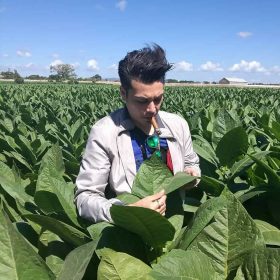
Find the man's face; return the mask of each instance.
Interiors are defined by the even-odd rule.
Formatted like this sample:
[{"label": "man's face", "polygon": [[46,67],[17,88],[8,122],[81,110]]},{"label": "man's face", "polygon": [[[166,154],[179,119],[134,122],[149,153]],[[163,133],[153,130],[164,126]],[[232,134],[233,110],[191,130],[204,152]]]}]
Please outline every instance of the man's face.
[{"label": "man's face", "polygon": [[129,113],[135,125],[141,129],[145,131],[151,127],[151,121],[152,117],[156,115],[160,109],[163,99],[164,87],[162,82],[157,81],[150,84],[146,84],[132,79],[131,83],[131,87],[126,94],[125,90],[121,87],[121,93],[122,97],[126,104]]}]

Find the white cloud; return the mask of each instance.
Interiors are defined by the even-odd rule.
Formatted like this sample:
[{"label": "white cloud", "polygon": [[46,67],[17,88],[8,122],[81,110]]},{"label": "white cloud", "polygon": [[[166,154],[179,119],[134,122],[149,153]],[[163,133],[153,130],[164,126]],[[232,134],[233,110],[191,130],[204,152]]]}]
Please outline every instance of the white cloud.
[{"label": "white cloud", "polygon": [[109,66],[108,69],[114,70],[118,70],[118,65],[117,64],[113,64]]},{"label": "white cloud", "polygon": [[229,71],[236,72],[267,72],[267,70],[262,66],[260,62],[256,61],[250,61],[241,60],[241,62],[233,65],[233,66],[229,68]]},{"label": "white cloud", "polygon": [[61,64],[63,64],[63,61],[58,59],[56,60],[55,60],[52,62],[51,63],[49,66],[55,66]]},{"label": "white cloud", "polygon": [[204,71],[208,71],[212,72],[219,71],[223,71],[223,68],[221,68],[219,63],[214,63],[210,61],[205,62],[207,63],[201,65],[200,68]]},{"label": "white cloud", "polygon": [[119,0],[117,4],[116,3],[116,7],[120,9],[121,12],[122,10],[122,12],[126,9],[127,3],[127,1],[125,0]]},{"label": "white cloud", "polygon": [[5,58],[8,57],[9,57],[9,55],[5,53],[1,55],[1,56]]},{"label": "white cloud", "polygon": [[87,62],[87,66],[88,70],[96,71],[99,70],[98,63],[95,59],[92,59]]},{"label": "white cloud", "polygon": [[193,65],[190,63],[185,61],[181,61],[177,63],[175,63],[174,68],[178,71],[182,71],[186,72],[189,71],[193,71]]},{"label": "white cloud", "polygon": [[251,36],[254,35],[250,32],[244,31],[240,31],[242,32],[238,32],[237,35],[242,38],[246,38]]},{"label": "white cloud", "polygon": [[51,56],[54,58],[57,58],[55,59],[59,58],[59,54],[55,53],[54,52]]},{"label": "white cloud", "polygon": [[25,65],[25,68],[29,68],[28,69],[36,67],[35,66],[35,64],[33,63],[29,63]]},{"label": "white cloud", "polygon": [[29,51],[19,50],[15,53],[19,56],[22,57],[31,57],[31,53]]}]

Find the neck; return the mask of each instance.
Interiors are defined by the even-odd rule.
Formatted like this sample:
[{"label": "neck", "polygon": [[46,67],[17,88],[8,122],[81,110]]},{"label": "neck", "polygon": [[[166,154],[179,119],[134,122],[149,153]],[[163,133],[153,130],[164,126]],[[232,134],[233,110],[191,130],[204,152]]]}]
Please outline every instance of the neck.
[{"label": "neck", "polygon": [[149,124],[145,126],[141,125],[142,124],[135,123],[135,126],[141,130],[147,135],[151,135],[154,134],[155,131],[153,126],[150,124]]}]

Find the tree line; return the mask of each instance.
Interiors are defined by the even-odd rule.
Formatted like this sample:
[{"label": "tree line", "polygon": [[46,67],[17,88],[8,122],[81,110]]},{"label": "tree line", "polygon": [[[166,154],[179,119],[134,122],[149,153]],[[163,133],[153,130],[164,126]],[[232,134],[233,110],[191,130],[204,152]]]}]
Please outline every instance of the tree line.
[{"label": "tree line", "polygon": [[[47,80],[50,82],[63,82],[67,81],[69,83],[78,83],[78,81],[84,80],[94,82],[102,80],[102,77],[98,74],[88,78],[78,78],[75,72],[75,71],[74,67],[70,64],[59,64],[55,65],[50,65],[50,70],[51,74],[47,77],[38,75],[36,74],[30,75],[25,77],[25,79],[34,80]],[[18,83],[22,83],[24,82],[24,78],[19,74],[17,70],[13,70],[8,69],[8,71],[2,71],[0,74],[2,79],[14,80],[14,82]]]}]

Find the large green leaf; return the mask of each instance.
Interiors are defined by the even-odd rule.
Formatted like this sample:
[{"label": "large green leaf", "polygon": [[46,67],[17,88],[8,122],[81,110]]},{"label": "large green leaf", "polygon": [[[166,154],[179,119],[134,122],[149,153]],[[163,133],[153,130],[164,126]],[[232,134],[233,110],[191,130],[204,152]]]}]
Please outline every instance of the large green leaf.
[{"label": "large green leaf", "polygon": [[21,147],[21,152],[28,161],[32,163],[32,165],[35,165],[37,161],[37,159],[33,151],[33,149],[30,142],[27,138],[22,135],[18,135],[18,137],[17,141],[19,145],[20,149]]},{"label": "large green leaf", "polygon": [[42,228],[39,235],[39,242],[37,243],[38,253],[45,261],[54,273],[56,276],[60,272],[64,263],[64,261],[66,257],[73,249],[73,247],[59,238],[60,237],[50,231],[46,230]]},{"label": "large green leaf", "polygon": [[17,174],[16,170],[13,170],[9,168],[6,164],[0,161],[0,184],[2,187],[8,194],[16,199],[23,205],[27,202],[32,202],[32,197],[28,195],[25,191],[26,186],[28,186],[30,182],[30,180],[28,179],[24,180],[20,178],[19,174]]},{"label": "large green leaf", "polygon": [[[205,226],[188,247],[190,249],[204,253],[207,256],[212,259],[216,271],[225,278],[232,271],[236,270],[253,250],[264,248],[265,244],[261,233],[254,221],[246,211],[242,205],[235,197],[235,196],[226,189],[221,193],[221,200],[223,196],[225,201],[222,206],[216,213],[211,221]],[[192,229],[196,224],[196,218],[189,230],[190,234],[192,234]],[[201,213],[202,217],[207,215],[207,208],[204,208],[204,213]]]},{"label": "large green leaf", "polygon": [[270,190],[266,187],[248,187],[250,188],[240,191],[236,192],[235,195],[239,200],[242,204],[248,200],[254,197],[259,196],[269,191]]},{"label": "large green leaf", "polygon": [[14,128],[12,120],[8,118],[4,118],[4,120],[0,120],[0,124],[6,129],[8,133],[12,133]]},{"label": "large green leaf", "polygon": [[245,131],[242,127],[237,127],[229,131],[222,137],[218,143],[216,150],[216,154],[219,159],[221,165],[226,166],[232,166],[232,164],[236,161],[239,156],[244,154],[247,152],[248,146],[248,137]]},{"label": "large green leaf", "polygon": [[143,198],[161,191],[161,190],[165,190],[165,194],[172,192],[181,187],[191,182],[197,178],[197,177],[187,175],[185,172],[178,172],[173,176],[171,172],[163,162],[154,153],[151,158],[145,161],[144,162],[137,173],[133,183],[132,194],[140,198]]},{"label": "large green leaf", "polygon": [[97,247],[98,250],[105,248],[109,248],[114,250],[118,252],[123,252],[135,257],[147,263],[148,255],[147,257],[148,248],[140,236],[118,226],[106,223],[107,225],[106,227],[104,222],[104,224],[100,226],[98,225],[103,223],[99,223],[91,226],[89,230],[94,241],[98,242]]},{"label": "large green leaf", "polygon": [[259,159],[252,155],[249,156],[255,161],[257,165],[263,169],[266,174],[268,178],[268,184],[272,187],[280,189],[280,177],[276,172],[275,170],[274,170],[267,164],[263,161]]},{"label": "large green leaf", "polygon": [[217,166],[218,160],[216,154],[214,150],[208,141],[202,137],[197,135],[194,136],[193,146],[196,153],[201,157]]},{"label": "large green leaf", "polygon": [[133,279],[138,280],[143,279],[141,280],[147,279],[147,274],[151,271],[150,267],[141,261],[125,253],[118,252],[108,249],[103,249],[101,253],[101,260],[100,264],[98,268],[98,279],[103,280],[129,280]]},{"label": "large green leaf", "polygon": [[242,265],[238,270],[236,276],[233,280],[243,280],[247,279],[258,280],[262,280],[267,279],[272,280],[276,280],[280,279],[280,249],[267,248],[262,250],[257,250],[249,256],[247,257],[245,261]]},{"label": "large green leaf", "polygon": [[271,130],[274,135],[279,142],[280,140],[280,126],[279,122],[274,121],[272,122],[272,126]]},{"label": "large green leaf", "polygon": [[67,184],[62,178],[57,178],[53,176],[48,167],[45,167],[40,174],[37,182],[36,191],[34,198],[37,205],[45,214],[49,214],[54,213],[59,214],[68,218],[74,225],[79,226],[79,223],[77,219],[77,214],[75,206],[73,202],[74,200],[74,191],[75,185],[71,183]]},{"label": "large green leaf", "polygon": [[22,155],[17,152],[12,151],[9,153],[5,151],[4,154],[9,155],[9,156],[17,161],[25,167],[30,171],[33,172],[33,168],[32,167]]},{"label": "large green leaf", "polygon": [[279,229],[264,221],[260,220],[254,220],[261,232],[267,245],[273,245],[280,246],[280,231]]},{"label": "large green leaf", "polygon": [[41,215],[31,214],[29,214],[24,217],[38,224],[52,232],[56,234],[62,239],[76,246],[79,246],[89,241],[89,237],[82,232],[75,228],[71,226],[56,219],[49,217]]},{"label": "large green leaf", "polygon": [[15,228],[2,210],[0,212],[0,241],[1,245],[0,258],[0,278],[3,279],[16,280],[20,279],[25,280],[29,280],[34,279],[35,274],[37,279],[55,279],[54,275],[39,255],[35,252],[31,246]]},{"label": "large green leaf", "polygon": [[12,150],[17,151],[15,150],[19,149],[19,147],[16,143],[13,137],[6,135],[4,135],[4,139],[8,145],[9,145]]},{"label": "large green leaf", "polygon": [[64,173],[65,169],[63,161],[61,148],[60,148],[58,144],[56,144],[52,146],[44,156],[42,159],[39,173],[46,167],[48,167],[51,171],[53,174],[57,174],[62,176]]},{"label": "large green leaf", "polygon": [[[230,170],[231,171],[231,175],[229,179],[233,179],[234,178],[245,171],[246,170],[251,166],[252,166],[254,162],[249,155],[246,155],[245,157],[238,161],[233,164]],[[268,151],[264,151],[260,152],[253,154],[253,156],[261,160],[263,158],[271,152]]]},{"label": "large green leaf", "polygon": [[219,196],[225,187],[225,184],[217,179],[206,176],[202,176],[199,184],[199,188],[200,188],[208,194],[214,196]]},{"label": "large green leaf", "polygon": [[177,172],[174,176],[167,178],[160,187],[159,189],[158,187],[158,191],[163,190],[161,189],[165,190],[165,194],[168,194],[182,187],[183,187],[189,183],[190,183],[198,178],[198,177],[189,175],[185,172]]},{"label": "large green leaf", "polygon": [[168,220],[162,216],[157,212],[153,210],[141,207],[127,206],[123,206],[113,205],[110,209],[111,216],[115,224],[119,226],[140,236],[145,242],[153,247],[162,247],[167,241],[172,240],[175,232],[174,228]]},{"label": "large green leaf", "polygon": [[200,157],[204,158],[206,161],[210,162],[216,166],[217,166],[217,163],[214,158],[210,155],[209,151],[200,146],[194,142],[193,145],[194,150],[199,156]]},{"label": "large green leaf", "polygon": [[117,196],[117,199],[121,200],[125,205],[132,204],[140,200],[140,198],[135,195],[134,195],[130,193],[124,193],[122,194]]},{"label": "large green leaf", "polygon": [[162,186],[166,179],[172,177],[172,173],[162,161],[154,154],[150,159],[144,161],[144,162],[140,167],[139,171],[138,171],[134,180],[132,190],[132,194],[138,196],[136,197],[142,198],[156,193],[162,190]]},{"label": "large green leaf", "polygon": [[196,212],[194,217],[190,224],[185,230],[178,238],[176,242],[175,248],[186,250],[190,245],[193,241],[210,222],[217,213],[219,211],[226,206],[226,199],[222,196],[219,197],[210,199],[200,206]]},{"label": "large green leaf", "polygon": [[216,273],[211,264],[211,259],[202,253],[193,251],[192,250],[186,251],[178,249],[174,249],[160,258],[159,262],[153,266],[153,270],[149,273],[154,279],[163,280],[178,280],[182,279],[191,280],[211,280],[218,279]]},{"label": "large green leaf", "polygon": [[240,121],[237,117],[232,115],[230,111],[224,110],[220,110],[217,115],[213,123],[212,140],[213,146],[216,147],[219,142],[224,135],[229,131],[236,127],[240,126]]},{"label": "large green leaf", "polygon": [[167,249],[168,249],[173,246],[174,241],[180,233],[183,225],[184,219],[184,209],[182,204],[182,200],[179,189],[178,190],[171,193],[167,196],[166,205],[166,211],[165,216],[168,220],[173,226],[175,230],[175,233],[172,241],[168,242],[167,247],[166,245]]},{"label": "large green leaf", "polygon": [[71,183],[66,183],[62,176],[64,173],[64,166],[62,158],[62,154],[60,148],[55,144],[47,153],[43,158],[41,164],[39,177],[38,177],[34,199],[39,208],[46,214],[56,213],[63,217],[65,217],[75,225],[79,227],[80,225],[78,221],[77,216],[76,208],[73,202],[74,200],[74,191],[75,185]]},{"label": "large green leaf", "polygon": [[[72,251],[70,253],[66,258],[63,266],[57,278],[57,280],[69,280],[73,279],[74,280],[78,280],[83,279],[84,274],[96,248],[97,241],[92,241],[88,243],[78,247]],[[92,279],[94,279],[93,277],[92,275]]]},{"label": "large green leaf", "polygon": [[[12,222],[21,222],[22,220],[22,218],[16,209],[13,208],[15,207],[10,206],[8,202],[2,194],[0,192],[0,201],[2,204],[3,209],[9,218]],[[1,188],[0,190],[1,192]]]}]

